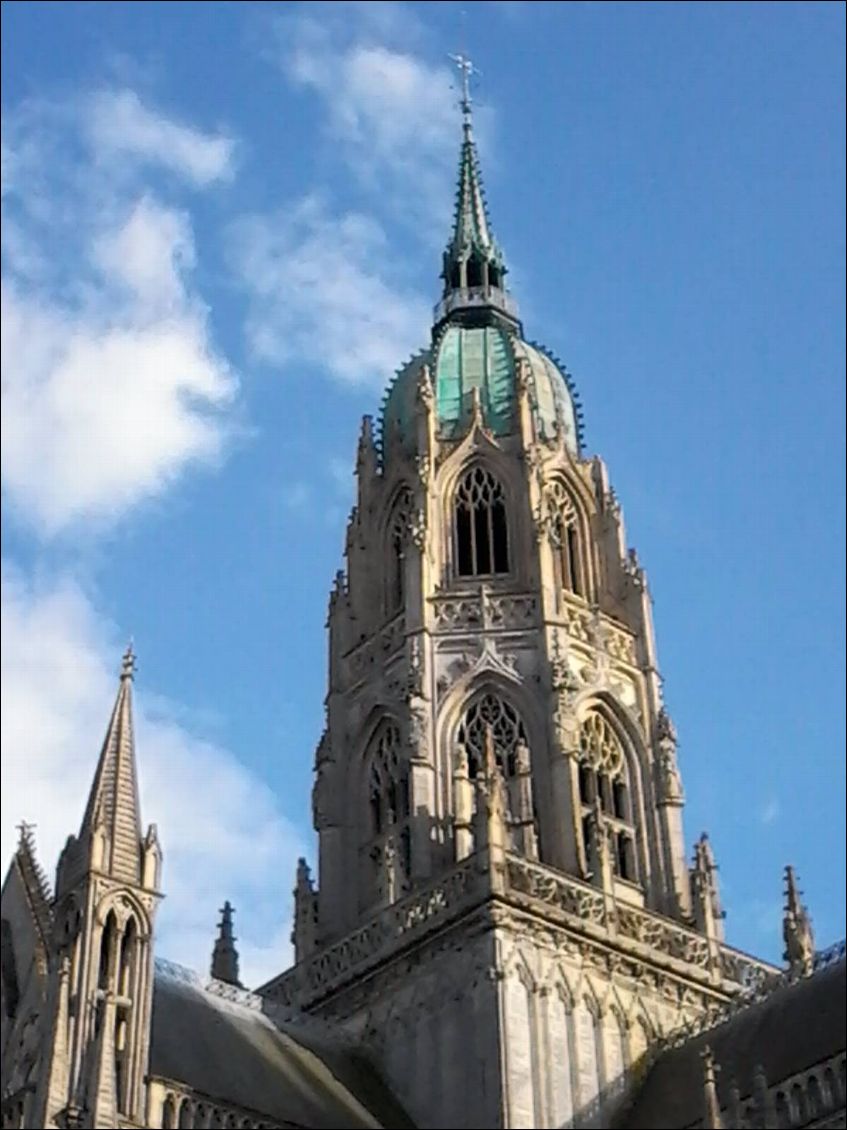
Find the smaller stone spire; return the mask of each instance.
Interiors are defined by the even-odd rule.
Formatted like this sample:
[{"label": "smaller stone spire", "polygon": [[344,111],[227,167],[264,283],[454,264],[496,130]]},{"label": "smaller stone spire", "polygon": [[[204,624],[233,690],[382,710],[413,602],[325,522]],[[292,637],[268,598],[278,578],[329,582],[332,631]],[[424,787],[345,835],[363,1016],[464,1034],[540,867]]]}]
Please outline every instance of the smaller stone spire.
[{"label": "smaller stone spire", "polygon": [[514,834],[517,848],[526,858],[537,859],[538,855],[532,798],[532,781],[529,748],[522,742],[515,747],[515,774],[510,783],[512,792],[512,810],[514,818]]},{"label": "smaller stone spire", "polygon": [[707,834],[703,833],[695,845],[694,862],[691,872],[692,899],[696,926],[706,937],[722,940],[724,913],[721,906],[719,889],[717,879],[717,865]]},{"label": "smaller stone spire", "polygon": [[813,972],[815,946],[810,917],[806,908],[802,903],[793,866],[785,866],[785,906],[783,918],[783,936],[785,944],[784,958],[788,963],[790,973],[796,976],[806,976]]},{"label": "smaller stone spire", "polygon": [[474,794],[470,778],[467,751],[463,744],[457,743],[455,751],[453,778],[454,804],[454,845],[455,857],[458,862],[472,854],[474,849],[473,832]]},{"label": "smaller stone spire", "polygon": [[304,857],[299,857],[297,865],[294,893],[294,920],[291,939],[295,952],[295,961],[300,962],[311,956],[317,946],[318,908],[317,894],[308,864]]},{"label": "smaller stone spire", "polygon": [[493,730],[491,726],[486,725],[481,763],[478,767],[475,779],[476,805],[474,816],[474,847],[476,852],[488,851],[492,860],[508,848],[507,808],[505,800],[502,775],[497,764]]},{"label": "smaller stone spire", "polygon": [[613,875],[609,839],[609,832],[599,796],[595,796],[591,810],[588,816],[588,863],[593,884],[605,892],[611,892],[613,885]]},{"label": "smaller stone spire", "polygon": [[703,1083],[704,1115],[703,1126],[709,1130],[723,1130],[723,1122],[721,1118],[716,1079],[716,1074],[719,1069],[716,1065],[711,1047],[707,1045],[702,1053],[703,1069]]},{"label": "smaller stone spire", "polygon": [[131,641],[123,655],[118,693],[102,747],[99,761],[80,830],[79,841],[88,846],[91,866],[115,878],[134,883],[140,882],[141,874],[142,842],[132,707],[132,689],[136,660]]},{"label": "smaller stone spire", "polygon": [[239,960],[233,930],[233,907],[227,899],[221,909],[221,919],[218,929],[218,934],[214,946],[211,965],[211,975],[213,979],[233,985],[241,988],[239,977]]}]

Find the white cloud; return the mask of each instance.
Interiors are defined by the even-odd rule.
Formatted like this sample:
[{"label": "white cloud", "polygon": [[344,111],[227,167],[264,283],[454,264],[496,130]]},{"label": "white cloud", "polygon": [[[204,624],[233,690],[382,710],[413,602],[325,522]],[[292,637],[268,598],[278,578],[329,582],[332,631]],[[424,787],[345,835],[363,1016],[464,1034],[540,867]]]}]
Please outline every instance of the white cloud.
[{"label": "white cloud", "polygon": [[232,175],[234,144],[232,138],[208,134],[155,113],[143,105],[136,93],[130,90],[106,90],[92,96],[86,108],[85,128],[91,144],[102,162],[129,157],[141,162],[160,165],[201,187]]},{"label": "white cloud", "polygon": [[390,248],[382,228],[373,219],[353,212],[333,217],[317,198],[310,197],[276,215],[247,217],[235,226],[231,239],[234,264],[252,300],[247,326],[249,346],[257,357],[279,364],[299,362],[323,367],[332,376],[348,384],[381,386],[401,361],[425,341],[431,308],[425,298],[392,277]]},{"label": "white cloud", "polygon": [[[229,752],[191,732],[175,718],[179,712],[144,688],[143,671],[134,696],[143,818],[158,825],[165,856],[163,886],[167,896],[160,909],[157,953],[201,970],[207,970],[220,904],[228,897],[237,905],[243,980],[256,985],[284,968],[290,959],[289,924],[282,919],[288,909],[296,859],[303,851],[297,834],[281,815],[271,791]],[[15,845],[14,827],[22,817],[36,823],[39,854],[51,875],[66,835],[78,829],[116,688],[115,660],[121,648],[110,625],[102,623],[86,594],[66,575],[41,586],[29,583],[14,569],[4,568],[2,587],[2,794],[2,861],[8,860]]]},{"label": "white cloud", "polygon": [[211,339],[207,312],[194,285],[195,245],[189,214],[159,199],[122,164],[114,175],[95,167],[105,156],[101,149],[92,157],[72,144],[83,126],[66,111],[44,106],[13,116],[8,132],[10,181],[4,200],[4,279],[2,299],[2,474],[4,490],[20,516],[48,537],[82,520],[113,521],[136,504],[161,492],[189,465],[218,458],[230,430],[223,410],[231,404],[237,390],[237,379]]},{"label": "white cloud", "polygon": [[[406,9],[402,18],[396,5],[385,5],[390,12],[375,15],[371,5],[343,6],[344,18],[318,20],[300,13],[279,20],[279,61],[290,82],[315,92],[325,104],[329,137],[360,181],[378,194],[381,204],[390,206],[395,214],[412,222],[427,239],[436,231],[438,243],[446,236],[460,139],[457,84],[447,62],[436,65],[410,50],[409,41],[418,39],[416,23]],[[491,117],[483,110],[478,122],[484,134]]]}]

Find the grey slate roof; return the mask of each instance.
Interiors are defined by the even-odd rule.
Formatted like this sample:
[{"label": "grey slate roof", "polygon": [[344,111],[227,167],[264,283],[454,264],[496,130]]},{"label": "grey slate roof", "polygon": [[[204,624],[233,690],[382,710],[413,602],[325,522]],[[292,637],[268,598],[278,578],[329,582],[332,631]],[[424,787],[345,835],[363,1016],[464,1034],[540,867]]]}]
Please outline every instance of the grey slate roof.
[{"label": "grey slate roof", "polygon": [[729,1106],[729,1090],[735,1080],[743,1097],[751,1093],[754,1072],[760,1064],[771,1087],[791,1076],[845,1051],[847,965],[843,959],[807,978],[783,986],[715,1028],[663,1053],[652,1067],[633,1102],[616,1123],[620,1130],[657,1130],[689,1127],[703,1117],[704,1097],[702,1053],[708,1044],[720,1069],[717,1076],[718,1097],[722,1108]]},{"label": "grey slate roof", "polygon": [[314,1020],[279,1026],[259,1010],[223,998],[205,989],[199,980],[172,976],[157,964],[153,1000],[150,1075],[184,1085],[224,1104],[248,1109],[276,1123],[311,1128],[344,1128],[373,1127],[410,1128],[414,1125],[363,1057],[333,1041]]}]

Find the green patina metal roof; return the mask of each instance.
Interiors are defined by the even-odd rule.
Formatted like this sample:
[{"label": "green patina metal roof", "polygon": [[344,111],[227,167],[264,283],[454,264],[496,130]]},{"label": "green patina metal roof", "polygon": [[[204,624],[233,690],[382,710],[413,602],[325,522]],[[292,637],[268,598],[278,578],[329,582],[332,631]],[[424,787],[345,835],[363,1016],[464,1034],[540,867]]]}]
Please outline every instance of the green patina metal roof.
[{"label": "green patina metal roof", "polygon": [[453,325],[448,327],[439,341],[433,375],[439,425],[443,435],[450,438],[464,431],[470,417],[474,389],[478,389],[486,425],[496,436],[512,431],[516,387],[515,376],[515,360],[508,333],[498,325],[470,328]]},{"label": "green patina metal roof", "polygon": [[496,324],[476,327],[448,325],[430,350],[424,351],[411,359],[398,373],[385,398],[382,413],[382,438],[398,434],[402,444],[409,450],[414,446],[417,385],[422,365],[431,365],[439,432],[443,439],[458,439],[465,433],[470,421],[474,388],[478,389],[484,424],[494,435],[501,436],[516,429],[517,366],[521,358],[530,364],[530,400],[538,436],[551,441],[561,432],[569,449],[578,456],[580,447],[580,420],[574,394],[564,369],[540,347],[526,343],[508,329]]}]

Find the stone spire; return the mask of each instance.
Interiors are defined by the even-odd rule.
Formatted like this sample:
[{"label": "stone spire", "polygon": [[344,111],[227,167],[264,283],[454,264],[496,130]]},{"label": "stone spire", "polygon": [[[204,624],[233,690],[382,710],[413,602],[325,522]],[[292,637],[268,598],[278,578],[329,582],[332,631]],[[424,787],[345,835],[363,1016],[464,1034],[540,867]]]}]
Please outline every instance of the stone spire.
[{"label": "stone spire", "polygon": [[135,667],[135,657],[130,643],[123,657],[119,688],[80,830],[80,841],[90,845],[91,865],[115,878],[135,883],[141,879],[142,841],[132,709],[132,684]]},{"label": "stone spire", "polygon": [[517,313],[503,286],[503,280],[507,270],[502,253],[494,237],[488,215],[473,127],[470,78],[476,71],[469,59],[461,54],[452,58],[462,74],[462,97],[460,102],[463,118],[458,181],[453,229],[443,260],[444,297],[436,312],[437,324],[455,311],[464,311],[464,321],[470,318],[484,323],[492,311],[508,318],[511,324],[517,324]]},{"label": "stone spire", "polygon": [[711,1047],[707,1045],[702,1054],[703,1068],[703,1082],[704,1116],[702,1125],[709,1130],[722,1130],[723,1126],[720,1111],[716,1080],[717,1069]]},{"label": "stone spire", "polygon": [[812,973],[815,947],[811,921],[806,908],[802,903],[793,866],[786,866],[785,871],[785,906],[783,918],[783,936],[785,944],[784,958],[788,963],[789,971],[796,976],[805,976]]},{"label": "stone spire", "polygon": [[230,902],[226,900],[220,912],[222,916],[214,946],[211,965],[211,976],[216,980],[240,987],[239,972],[239,960],[233,930],[233,908]]}]

